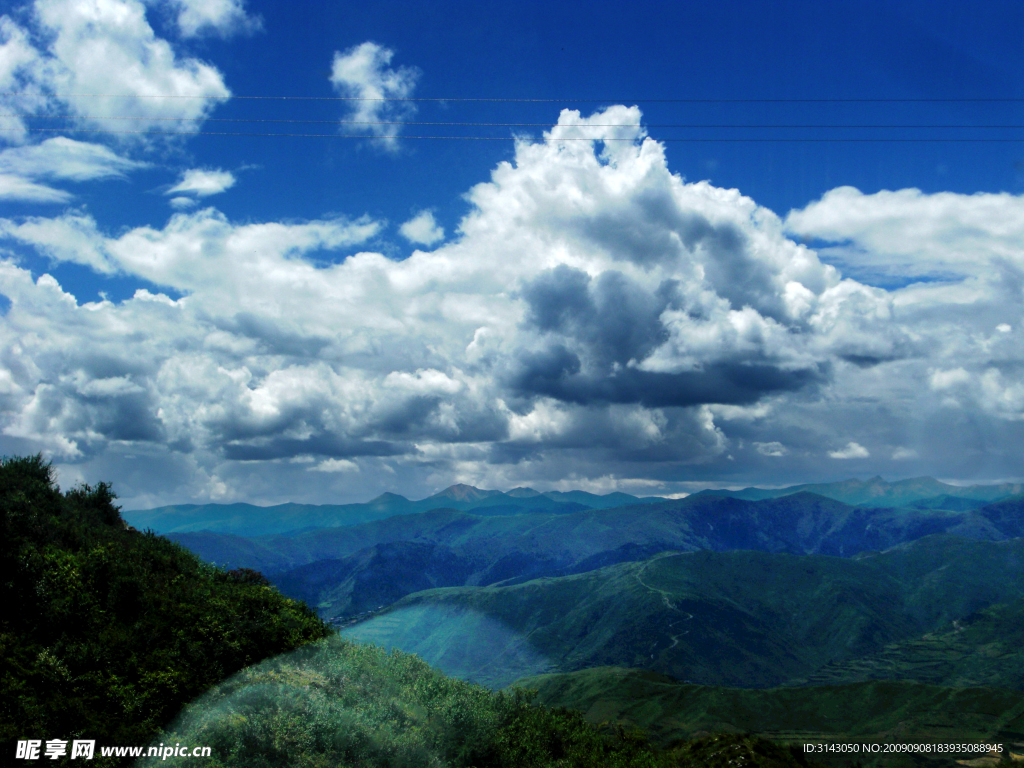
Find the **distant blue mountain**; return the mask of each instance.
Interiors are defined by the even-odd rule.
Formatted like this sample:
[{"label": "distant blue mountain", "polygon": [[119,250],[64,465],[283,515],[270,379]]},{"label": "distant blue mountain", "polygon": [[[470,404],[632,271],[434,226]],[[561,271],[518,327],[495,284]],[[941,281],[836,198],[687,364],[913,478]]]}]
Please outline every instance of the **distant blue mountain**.
[{"label": "distant blue mountain", "polygon": [[[1024,500],[1012,499],[965,511],[851,506],[807,491],[784,497],[753,501],[710,495],[695,495],[682,499],[562,514],[539,511],[528,515],[489,516],[443,508],[353,525],[311,530],[291,535],[248,537],[205,531],[175,533],[168,536],[210,562],[229,568],[246,567],[258,569],[273,579],[287,571],[322,561],[336,561],[355,556],[351,566],[336,566],[354,579],[365,570],[367,580],[388,579],[389,546],[403,541],[432,547],[416,554],[434,567],[470,574],[461,584],[476,585],[519,582],[534,578],[579,573],[621,562],[646,558],[663,551],[742,550],[851,557],[866,551],[879,551],[932,534],[946,533],[969,539],[997,541],[1024,536]],[[332,616],[351,612],[347,596],[327,594],[317,569],[302,572],[298,582],[315,591],[301,594],[315,606],[326,600],[336,609]],[[438,586],[450,579],[437,570]],[[361,552],[378,546],[374,557]]]},{"label": "distant blue mountain", "polygon": [[[251,537],[279,534],[292,534],[313,529],[354,526],[401,515],[415,514],[437,509],[450,509],[482,516],[509,516],[543,514],[563,514],[665,502],[662,497],[639,497],[619,492],[600,495],[579,490],[539,492],[531,488],[519,487],[506,492],[480,489],[466,484],[457,484],[424,499],[412,500],[394,493],[385,493],[368,502],[339,505],[284,504],[265,507],[242,503],[229,504],[175,505],[144,510],[122,511],[123,517],[134,527],[165,534],[206,531]],[[767,500],[807,492],[855,506],[881,508],[937,509],[961,512],[979,508],[992,502],[1012,498],[1024,493],[1023,484],[954,486],[926,477],[889,482],[877,477],[867,480],[854,479],[833,483],[805,484],[773,489],[752,487],[739,490],[704,490],[693,496],[722,496],[749,501]]]},{"label": "distant blue mountain", "polygon": [[387,518],[439,509],[451,509],[486,516],[506,516],[537,513],[564,514],[590,509],[601,509],[665,501],[659,497],[638,497],[623,493],[600,495],[579,491],[541,493],[531,488],[516,488],[508,492],[485,490],[458,483],[427,498],[414,501],[395,493],[385,493],[368,502],[340,505],[315,505],[290,503],[265,507],[243,503],[225,504],[175,505],[143,510],[121,511],[125,521],[139,529],[151,529],[161,534],[207,531],[245,536],[258,536],[292,533],[313,529],[357,525]]},{"label": "distant blue mountain", "polygon": [[977,508],[989,503],[1024,493],[1024,484],[1007,483],[991,485],[954,486],[929,477],[924,477],[888,482],[878,476],[867,480],[853,479],[831,483],[803,484],[774,489],[750,487],[739,490],[715,489],[704,490],[694,495],[709,495],[724,496],[751,501],[787,496],[802,492],[810,492],[852,505],[870,507],[911,507],[921,509],[941,509],[960,511]]}]

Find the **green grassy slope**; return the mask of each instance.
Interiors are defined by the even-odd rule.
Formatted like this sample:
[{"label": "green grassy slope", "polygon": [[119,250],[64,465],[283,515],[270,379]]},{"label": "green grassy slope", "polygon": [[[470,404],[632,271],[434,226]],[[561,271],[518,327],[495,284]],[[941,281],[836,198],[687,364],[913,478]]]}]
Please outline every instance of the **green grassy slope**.
[{"label": "green grassy slope", "polygon": [[426,591],[406,598],[385,615],[347,629],[347,636],[413,651],[448,672],[500,688],[524,671],[522,660],[548,668],[567,670],[610,664],[650,668],[683,679],[726,685],[772,685],[811,671],[835,658],[849,658],[915,633],[916,627],[902,615],[899,586],[867,566],[851,560],[744,552],[716,553],[704,551],[615,566],[570,577],[537,580],[510,587],[468,588]]},{"label": "green grassy slope", "polygon": [[1024,692],[990,688],[950,688],[903,681],[877,681],[837,686],[762,689],[758,690],[687,685],[667,677],[643,671],[618,668],[595,668],[571,673],[547,675],[518,680],[516,685],[540,691],[538,700],[550,706],[565,706],[581,710],[590,722],[617,722],[647,728],[658,743],[667,743],[715,731],[750,732],[773,738],[797,741],[826,740],[920,743],[983,742],[1024,742]]},{"label": "green grassy slope", "polygon": [[316,562],[276,575],[272,582],[282,593],[303,601],[317,610],[322,618],[331,621],[372,611],[391,604],[413,592],[439,587],[460,586],[468,581],[476,569],[473,563],[444,546],[414,542],[391,542],[370,547],[346,558]]},{"label": "green grassy slope", "polygon": [[956,619],[961,619],[989,605],[1014,599],[1024,593],[1024,539],[1019,538],[1002,541],[979,541],[939,535],[926,537],[910,543],[900,545],[881,553],[867,553],[858,558],[858,562],[876,568],[897,580],[902,586],[907,612],[923,626],[936,627]]}]

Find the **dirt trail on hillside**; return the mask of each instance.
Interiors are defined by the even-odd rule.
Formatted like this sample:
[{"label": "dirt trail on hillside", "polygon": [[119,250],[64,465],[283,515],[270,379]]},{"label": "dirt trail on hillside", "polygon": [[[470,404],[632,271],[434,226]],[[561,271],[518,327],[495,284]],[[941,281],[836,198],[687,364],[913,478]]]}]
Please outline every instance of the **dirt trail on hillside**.
[{"label": "dirt trail on hillside", "polygon": [[679,638],[689,633],[689,629],[676,634],[671,634],[671,630],[682,620],[690,621],[694,618],[693,614],[680,609],[671,602],[669,592],[652,586],[643,581],[642,575],[652,563],[665,557],[672,557],[675,553],[667,553],[648,560],[634,575],[637,581],[643,588],[660,595],[666,607],[670,610],[684,615],[685,619],[678,618],[668,623],[669,635],[672,642],[665,650],[670,650],[679,644]]}]

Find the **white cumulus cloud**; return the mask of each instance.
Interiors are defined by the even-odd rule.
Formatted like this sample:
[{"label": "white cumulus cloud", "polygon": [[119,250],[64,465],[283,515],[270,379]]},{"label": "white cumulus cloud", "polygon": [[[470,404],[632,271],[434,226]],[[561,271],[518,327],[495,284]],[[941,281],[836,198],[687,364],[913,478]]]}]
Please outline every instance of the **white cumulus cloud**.
[{"label": "white cumulus cloud", "polygon": [[71,193],[43,184],[37,183],[18,175],[0,173],[0,199],[15,201],[46,203],[64,203],[70,201],[72,197]]},{"label": "white cumulus cloud", "polygon": [[128,171],[144,167],[146,163],[130,160],[101,145],[77,141],[63,137],[54,137],[39,144],[11,147],[0,151],[0,199],[42,203],[64,203],[73,199],[71,193],[40,182],[40,180],[67,180],[79,182],[98,179],[124,178]]},{"label": "white cumulus cloud", "polygon": [[44,59],[32,43],[28,32],[6,14],[0,17],[0,94],[0,107],[6,115],[0,118],[0,140],[19,144],[28,138],[27,128],[23,119],[16,116],[20,113],[30,114],[44,107],[50,99],[43,90],[47,74]]},{"label": "white cumulus cloud", "polygon": [[236,184],[236,178],[231,172],[218,169],[189,169],[184,172],[178,182],[166,191],[166,195],[179,195],[190,194],[200,198],[222,193]]},{"label": "white cumulus cloud", "polygon": [[78,182],[100,179],[124,178],[127,172],[148,165],[122,156],[101,145],[77,141],[63,137],[55,137],[36,145],[12,147],[0,151],[0,199],[47,203],[63,203],[72,200],[71,193],[39,182],[41,179],[66,180]]},{"label": "white cumulus cloud", "polygon": [[359,472],[359,467],[355,462],[345,459],[327,459],[307,469],[310,471],[334,473],[339,472]]},{"label": "white cumulus cloud", "polygon": [[244,0],[168,0],[171,7],[177,11],[177,22],[182,35],[186,37],[193,37],[205,34],[214,34],[225,37],[237,34],[250,34],[262,28],[262,20],[257,16],[251,16],[246,12]]},{"label": "white cumulus cloud", "polygon": [[754,445],[758,453],[765,456],[774,457],[779,457],[784,456],[788,453],[788,449],[781,443],[777,441],[772,441],[768,442],[755,442]]},{"label": "white cumulus cloud", "polygon": [[191,197],[177,196],[172,198],[168,201],[169,205],[176,210],[183,211],[195,207],[198,203],[197,199]]},{"label": "white cumulus cloud", "polygon": [[444,229],[437,224],[431,211],[422,211],[411,219],[405,222],[400,226],[399,231],[402,236],[412,243],[430,246],[444,239]]},{"label": "white cumulus cloud", "polygon": [[844,460],[847,459],[855,459],[866,458],[870,456],[870,452],[863,446],[858,443],[851,441],[844,448],[827,453],[831,458]]},{"label": "white cumulus cloud", "polygon": [[395,51],[373,42],[365,42],[341,52],[335,52],[330,79],[333,86],[341,96],[352,99],[341,126],[342,130],[351,133],[381,137],[377,144],[391,150],[397,148],[397,137],[402,129],[397,123],[411,118],[416,110],[413,103],[400,100],[411,98],[421,71],[409,66],[389,67]]},{"label": "white cumulus cloud", "polygon": [[818,201],[788,215],[785,221],[786,230],[799,237],[817,239],[836,244],[822,251],[857,273],[923,278],[957,278],[988,273],[994,260],[1006,260],[1018,266],[1024,266],[1024,255],[1020,247],[1024,234],[1024,197],[1003,193],[981,193],[970,195],[951,193],[926,194],[916,188],[865,194],[849,186],[832,189]]},{"label": "white cumulus cloud", "polygon": [[54,137],[46,140],[36,145],[13,147],[0,151],[0,172],[16,174],[27,177],[38,177],[76,181],[116,178],[124,178],[128,172],[146,167],[146,163],[127,158],[102,145],[74,140],[66,137]]},{"label": "white cumulus cloud", "polygon": [[[80,124],[107,130],[126,142],[140,138],[139,132],[192,133],[217,104],[231,96],[218,69],[194,57],[180,56],[168,41],[157,36],[146,18],[146,6],[139,0],[36,0],[25,7],[29,25],[23,28],[7,16],[0,17],[0,84],[7,83],[0,105],[7,110],[36,111],[49,108],[68,110],[77,115]],[[23,141],[26,135],[14,133],[7,140]]]}]

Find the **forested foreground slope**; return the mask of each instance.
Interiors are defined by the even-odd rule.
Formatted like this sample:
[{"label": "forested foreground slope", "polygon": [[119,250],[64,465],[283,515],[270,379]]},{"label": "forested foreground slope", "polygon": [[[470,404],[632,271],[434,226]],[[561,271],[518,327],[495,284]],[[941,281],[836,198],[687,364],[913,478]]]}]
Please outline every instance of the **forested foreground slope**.
[{"label": "forested foreground slope", "polygon": [[0,714],[0,743],[12,753],[16,739],[96,739],[99,745],[143,745],[176,715],[180,707],[215,683],[257,661],[329,635],[329,629],[303,604],[283,597],[255,573],[219,571],[168,540],[125,527],[108,485],[84,486],[62,493],[54,484],[52,469],[39,457],[4,459],[0,465],[0,616],[0,676],[4,698]]}]

